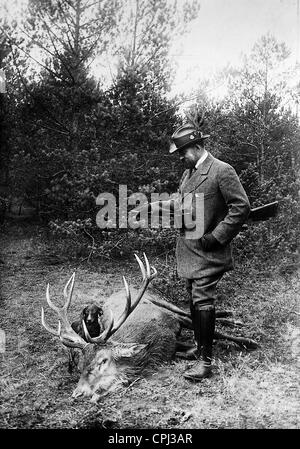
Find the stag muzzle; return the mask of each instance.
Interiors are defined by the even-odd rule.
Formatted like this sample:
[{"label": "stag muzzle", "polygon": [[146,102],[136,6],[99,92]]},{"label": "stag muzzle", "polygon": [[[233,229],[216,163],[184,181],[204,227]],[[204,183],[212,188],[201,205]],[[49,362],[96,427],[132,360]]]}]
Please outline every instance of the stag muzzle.
[{"label": "stag muzzle", "polygon": [[76,387],[72,394],[72,398],[76,399],[81,398],[90,398],[91,402],[97,403],[99,400],[108,394],[108,391],[100,389],[97,390],[97,393],[93,391],[91,387],[87,384],[81,384]]},{"label": "stag muzzle", "polygon": [[83,397],[91,397],[94,393],[93,389],[91,387],[87,382],[83,383],[79,382],[79,383],[75,389],[72,394],[72,397],[78,399],[76,398]]}]

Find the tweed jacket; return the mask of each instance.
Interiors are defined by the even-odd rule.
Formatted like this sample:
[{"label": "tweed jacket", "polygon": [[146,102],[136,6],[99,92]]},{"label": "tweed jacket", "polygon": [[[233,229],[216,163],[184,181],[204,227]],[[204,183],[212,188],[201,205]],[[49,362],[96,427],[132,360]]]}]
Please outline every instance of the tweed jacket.
[{"label": "tweed jacket", "polygon": [[177,241],[176,251],[178,275],[183,278],[194,279],[205,277],[213,277],[233,269],[233,265],[230,242],[238,234],[250,211],[250,204],[245,191],[233,167],[226,163],[219,160],[209,153],[205,160],[191,176],[189,170],[185,171],[180,181],[179,192],[183,197],[188,193],[193,199],[193,215],[195,219],[194,202],[196,192],[204,195],[204,212],[203,233],[212,233],[217,240],[221,243],[220,247],[212,251],[205,252],[202,248],[200,239],[189,238],[189,234],[183,230]]}]

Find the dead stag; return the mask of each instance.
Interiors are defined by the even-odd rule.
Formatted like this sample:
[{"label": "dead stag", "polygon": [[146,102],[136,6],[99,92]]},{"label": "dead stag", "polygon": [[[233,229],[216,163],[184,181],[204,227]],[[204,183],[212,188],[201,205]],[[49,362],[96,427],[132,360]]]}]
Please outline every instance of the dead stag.
[{"label": "dead stag", "polygon": [[[64,289],[65,305],[60,308],[54,305],[50,298],[49,283],[46,290],[46,297],[49,307],[57,313],[59,319],[57,331],[45,324],[44,311],[42,306],[42,324],[48,332],[59,337],[63,344],[69,348],[79,348],[82,352],[82,358],[80,366],[81,375],[77,386],[72,395],[75,398],[82,396],[90,397],[92,401],[97,402],[99,398],[142,375],[143,376],[152,371],[164,362],[169,362],[174,356],[178,347],[178,339],[182,327],[192,328],[192,323],[188,313],[173,305],[150,294],[145,295],[148,285],[157,274],[156,269],[150,265],[144,253],[145,266],[137,255],[135,256],[142,273],[142,284],[140,289],[134,292],[136,297],[132,302],[132,294],[124,276],[123,280],[125,289],[125,308],[123,291],[117,292],[108,299],[109,309],[109,316],[101,333],[96,337],[91,336],[83,318],[82,323],[85,338],[77,334],[70,324],[67,315],[71,300],[74,287],[75,273],[71,276]],[[251,340],[240,337],[234,337],[216,332],[215,339],[225,338],[250,347],[256,343]],[[114,316],[120,316],[116,321]]]}]

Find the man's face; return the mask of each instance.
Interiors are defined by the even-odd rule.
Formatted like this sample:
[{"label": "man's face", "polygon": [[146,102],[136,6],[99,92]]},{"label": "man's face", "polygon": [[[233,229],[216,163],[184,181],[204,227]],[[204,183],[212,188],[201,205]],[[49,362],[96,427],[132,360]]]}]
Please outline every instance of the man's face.
[{"label": "man's face", "polygon": [[179,150],[178,149],[180,159],[186,169],[194,168],[199,158],[199,149],[195,146],[189,146],[189,147]]}]

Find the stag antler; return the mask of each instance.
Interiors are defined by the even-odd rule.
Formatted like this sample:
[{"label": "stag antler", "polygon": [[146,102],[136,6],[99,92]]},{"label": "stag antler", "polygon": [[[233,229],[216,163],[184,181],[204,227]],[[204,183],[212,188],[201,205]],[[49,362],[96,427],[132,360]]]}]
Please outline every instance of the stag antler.
[{"label": "stag antler", "polygon": [[[76,347],[82,349],[88,344],[72,329],[69,320],[67,316],[67,312],[70,305],[73,291],[74,287],[75,277],[75,271],[66,284],[64,288],[64,293],[65,303],[62,307],[58,307],[54,305],[50,298],[50,287],[48,283],[46,293],[46,299],[49,307],[57,313],[59,318],[58,329],[54,330],[45,323],[45,316],[43,306],[41,309],[41,319],[43,327],[49,332],[54,335],[59,337],[63,344],[69,347]],[[69,293],[68,290],[69,284],[70,286]],[[63,326],[63,333],[62,330],[62,324]]]},{"label": "stag antler", "polygon": [[[131,304],[131,295],[129,287],[125,277],[123,277],[123,280],[126,293],[126,304],[125,308],[123,312],[117,321],[115,325],[112,311],[110,311],[110,317],[109,322],[106,329],[97,337],[93,338],[90,336],[84,321],[82,323],[86,339],[91,343],[99,344],[104,343],[117,331],[126,320],[140,302],[149,284],[153,278],[157,275],[157,271],[154,267],[150,266],[149,262],[145,253],[143,253],[145,262],[146,268],[140,258],[135,254],[135,257],[138,263],[142,273],[143,278],[143,282],[135,300]],[[153,272],[151,273],[151,268]]]}]

